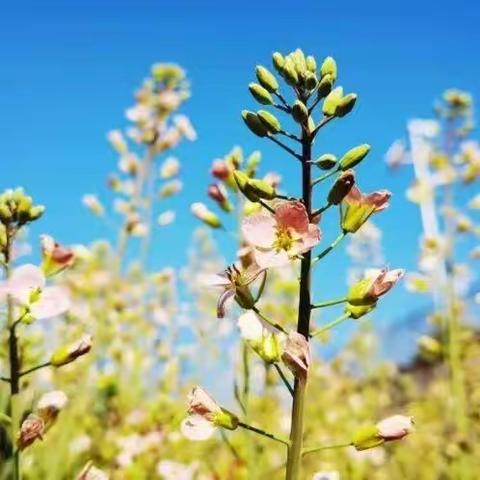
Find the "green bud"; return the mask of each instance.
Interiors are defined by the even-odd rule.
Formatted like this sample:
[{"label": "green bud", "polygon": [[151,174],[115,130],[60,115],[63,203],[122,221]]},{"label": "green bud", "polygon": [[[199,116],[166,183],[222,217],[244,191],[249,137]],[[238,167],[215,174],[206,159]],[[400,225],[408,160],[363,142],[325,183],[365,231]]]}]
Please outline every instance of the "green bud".
[{"label": "green bud", "polygon": [[235,430],[238,426],[239,421],[236,415],[221,407],[221,411],[215,414],[213,418],[212,422],[215,426],[223,428],[230,430]]},{"label": "green bud", "polygon": [[269,70],[264,67],[260,65],[256,67],[256,75],[258,80],[262,87],[263,87],[267,90],[272,93],[277,91],[279,87],[278,81],[275,77]]},{"label": "green bud", "polygon": [[284,66],[285,62],[285,60],[282,54],[278,52],[274,52],[272,56],[272,62],[275,69],[281,74],[282,74],[282,70]]},{"label": "green bud", "polygon": [[331,75],[333,81],[334,83],[337,78],[337,65],[335,60],[330,56],[329,56],[324,59],[320,69],[321,77],[325,76],[326,75]]},{"label": "green bud", "polygon": [[261,342],[257,351],[260,356],[266,363],[271,364],[275,363],[280,361],[282,353],[281,347],[278,339],[276,335],[271,333],[265,336],[264,336]]},{"label": "green bud", "polygon": [[257,116],[261,122],[266,128],[270,133],[275,134],[279,133],[281,130],[281,125],[278,119],[274,115],[269,112],[265,110],[260,110],[257,112]]},{"label": "green bud", "polygon": [[332,90],[333,82],[334,84],[333,80],[332,75],[328,74],[322,77],[317,90],[317,94],[319,98],[323,98],[327,96]]},{"label": "green bud", "polygon": [[353,171],[346,171],[341,174],[336,180],[333,185],[328,194],[327,200],[329,204],[335,205],[339,205],[351,189],[355,182],[355,179]]},{"label": "green bud", "polygon": [[251,199],[256,197],[259,198],[269,200],[276,198],[276,191],[271,184],[263,180],[257,179],[248,179],[248,180],[245,186],[245,190],[248,194],[247,198]]},{"label": "green bud", "polygon": [[353,168],[357,165],[366,157],[370,150],[370,145],[366,144],[362,144],[351,149],[343,155],[339,162],[339,169],[343,171]]},{"label": "green bud", "polygon": [[343,117],[352,111],[356,102],[357,98],[357,94],[349,94],[342,98],[342,99],[339,103],[336,110],[335,114],[339,117]]},{"label": "green bud", "polygon": [[5,224],[9,223],[11,220],[13,215],[10,209],[6,203],[2,202],[1,204],[0,202],[0,221]]},{"label": "green bud", "polygon": [[36,205],[31,208],[29,213],[30,221],[34,221],[38,219],[42,216],[45,211],[45,206],[41,205]]},{"label": "green bud", "polygon": [[267,129],[257,116],[256,114],[247,110],[242,110],[242,117],[245,123],[250,130],[255,134],[260,137],[265,137],[268,133]]},{"label": "green bud", "polygon": [[18,214],[24,216],[22,215],[28,214],[32,206],[33,202],[31,197],[29,196],[24,195],[19,199],[17,208]]},{"label": "green bud", "polygon": [[247,189],[247,185],[251,179],[245,173],[239,170],[235,170],[233,173],[234,178],[239,190],[246,198],[252,202],[258,202],[258,197],[251,189]]},{"label": "green bud", "polygon": [[256,83],[250,83],[249,85],[249,89],[253,97],[260,103],[264,105],[271,105],[274,103],[271,95],[268,91],[267,89]]},{"label": "green bud", "polygon": [[287,59],[282,70],[282,74],[287,84],[291,86],[296,86],[298,83],[299,78],[293,62],[289,59]]},{"label": "green bud", "polygon": [[378,429],[375,425],[368,425],[358,429],[352,436],[352,445],[359,451],[368,449],[376,447],[384,443],[384,439],[379,436]]},{"label": "green bud", "polygon": [[328,153],[321,155],[314,163],[316,166],[322,170],[330,170],[336,165],[337,159],[335,155]]},{"label": "green bud", "polygon": [[308,110],[304,103],[299,100],[296,100],[292,107],[292,116],[296,122],[301,123],[303,123],[308,119],[309,115]]},{"label": "green bud", "polygon": [[261,211],[262,207],[259,203],[247,200],[244,204],[243,211],[244,216],[247,216],[252,215]]},{"label": "green bud", "polygon": [[315,58],[312,56],[307,56],[306,59],[306,65],[308,70],[313,73],[316,73],[317,66]]},{"label": "green bud", "polygon": [[360,305],[356,306],[348,303],[346,307],[345,308],[345,313],[349,313],[351,318],[356,319],[358,319],[365,315],[369,313],[376,307],[376,303],[371,305]]},{"label": "green bud", "polygon": [[331,91],[325,99],[323,104],[323,108],[322,110],[325,116],[331,116],[335,115],[337,107],[343,97],[343,87],[337,87]]},{"label": "green bud", "polygon": [[316,88],[318,81],[315,73],[308,71],[304,74],[304,82],[305,86],[308,90],[312,90]]},{"label": "green bud", "polygon": [[300,49],[296,49],[296,50],[289,55],[289,56],[292,60],[295,67],[296,72],[300,75],[305,72],[306,68],[306,62],[304,54],[302,50]]},{"label": "green bud", "polygon": [[254,151],[248,158],[246,161],[245,173],[246,173],[248,177],[252,177],[255,175],[257,168],[261,161],[261,153],[258,151]]}]

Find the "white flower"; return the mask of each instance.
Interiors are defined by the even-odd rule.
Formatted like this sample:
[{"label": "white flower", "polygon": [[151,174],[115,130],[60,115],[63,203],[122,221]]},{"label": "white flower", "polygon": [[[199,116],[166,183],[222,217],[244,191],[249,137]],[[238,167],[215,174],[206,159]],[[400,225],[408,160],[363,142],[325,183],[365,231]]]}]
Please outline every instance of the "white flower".
[{"label": "white flower", "polygon": [[180,168],[180,164],[179,160],[175,157],[168,157],[163,163],[160,168],[160,176],[164,179],[168,179],[175,176],[179,174]]}]

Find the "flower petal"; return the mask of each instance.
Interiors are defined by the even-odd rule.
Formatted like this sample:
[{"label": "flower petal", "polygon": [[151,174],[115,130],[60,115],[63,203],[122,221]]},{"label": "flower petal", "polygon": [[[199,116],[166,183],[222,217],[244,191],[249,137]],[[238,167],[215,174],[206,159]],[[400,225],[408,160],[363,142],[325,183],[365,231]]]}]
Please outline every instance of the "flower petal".
[{"label": "flower petal", "polygon": [[247,242],[257,247],[263,248],[267,248],[271,247],[275,240],[276,236],[276,223],[274,218],[267,215],[259,214],[247,217],[242,221],[242,225],[241,227],[243,236]]},{"label": "flower petal", "polygon": [[264,268],[281,267],[288,265],[292,261],[286,251],[282,250],[277,252],[273,250],[264,251],[260,250],[255,250],[255,259],[258,265]]},{"label": "flower petal", "polygon": [[225,306],[228,300],[232,298],[235,294],[235,290],[233,289],[226,289],[220,296],[217,303],[217,318],[224,318],[225,314]]},{"label": "flower petal", "polygon": [[10,278],[6,284],[7,293],[11,295],[19,302],[23,304],[27,303],[31,292],[35,289],[42,289],[45,285],[46,280],[44,275],[40,268],[32,264],[26,264],[14,269]]},{"label": "flower petal", "polygon": [[195,441],[202,441],[207,439],[212,436],[216,429],[213,424],[205,419],[199,415],[191,415],[182,422],[181,427],[181,431],[184,436],[189,439]]},{"label": "flower petal", "polygon": [[31,304],[30,308],[30,312],[34,318],[41,319],[54,317],[65,313],[70,307],[70,301],[66,289],[56,286],[47,287],[41,292],[40,297],[37,301]]},{"label": "flower petal", "polygon": [[280,227],[295,229],[294,230],[300,233],[304,233],[308,230],[309,220],[305,206],[301,202],[295,201],[290,201],[282,203],[276,210],[275,215],[276,220]]}]

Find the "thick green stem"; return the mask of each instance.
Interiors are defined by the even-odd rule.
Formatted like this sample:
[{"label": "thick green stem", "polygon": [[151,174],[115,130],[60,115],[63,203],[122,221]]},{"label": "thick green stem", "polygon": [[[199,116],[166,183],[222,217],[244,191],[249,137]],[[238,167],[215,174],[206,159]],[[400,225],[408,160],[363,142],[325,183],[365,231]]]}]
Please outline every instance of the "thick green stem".
[{"label": "thick green stem", "polygon": [[[286,474],[286,480],[298,480],[300,477],[301,465],[301,458],[303,439],[303,428],[304,406],[306,383],[305,381],[301,381],[297,378],[295,381],[292,411],[291,418],[290,445],[288,451]],[[301,334],[308,340],[309,334],[311,311],[310,286],[311,282],[311,252],[309,251],[303,255],[301,263],[299,301],[297,331]],[[303,131],[302,136],[302,199],[310,219],[312,211],[311,205],[312,197],[311,164],[310,162],[311,156],[312,141],[308,133]]]}]

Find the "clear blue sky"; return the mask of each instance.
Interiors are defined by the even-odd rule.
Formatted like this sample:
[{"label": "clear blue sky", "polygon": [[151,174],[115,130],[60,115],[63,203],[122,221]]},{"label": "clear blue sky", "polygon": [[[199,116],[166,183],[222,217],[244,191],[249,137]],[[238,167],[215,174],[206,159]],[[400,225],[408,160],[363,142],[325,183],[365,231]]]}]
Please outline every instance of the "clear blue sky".
[{"label": "clear blue sky", "polygon": [[[396,2],[374,1],[247,1],[237,2],[203,1],[68,1],[58,2],[2,2],[0,21],[0,159],[1,165],[0,188],[22,185],[49,209],[37,232],[48,231],[66,243],[86,242],[107,232],[83,208],[79,200],[84,192],[97,192],[105,199],[105,178],[116,160],[104,138],[109,129],[124,126],[123,111],[130,105],[132,92],[155,61],[175,61],[185,67],[192,82],[193,96],[184,109],[198,129],[199,140],[179,150],[184,167],[185,193],[174,204],[179,216],[175,225],[165,230],[162,252],[158,247],[154,262],[182,264],[195,222],[187,210],[190,202],[203,199],[211,160],[238,144],[247,150],[262,149],[268,166],[278,168],[288,179],[295,178],[295,166],[281,153],[247,132],[238,115],[242,108],[254,106],[246,88],[257,63],[269,64],[272,51],[288,52],[298,46],[320,58],[332,54],[339,63],[341,84],[360,95],[356,113],[325,131],[316,148],[339,152],[363,141],[373,146],[369,161],[358,170],[360,183],[366,190],[386,186],[395,194],[392,207],[378,222],[385,230],[386,255],[391,266],[414,267],[419,223],[416,209],[405,201],[403,191],[410,179],[407,172],[391,178],[383,164],[383,155],[391,142],[403,134],[405,122],[413,116],[429,116],[433,98],[451,86],[469,90],[480,99],[478,48],[480,44],[480,4],[472,0],[440,1],[405,0]],[[330,259],[329,270],[344,264]],[[326,231],[325,238],[333,238],[337,233]],[[293,190],[295,184],[289,180],[285,185]],[[167,249],[169,262],[162,260]],[[390,306],[401,305],[392,299]]]}]

